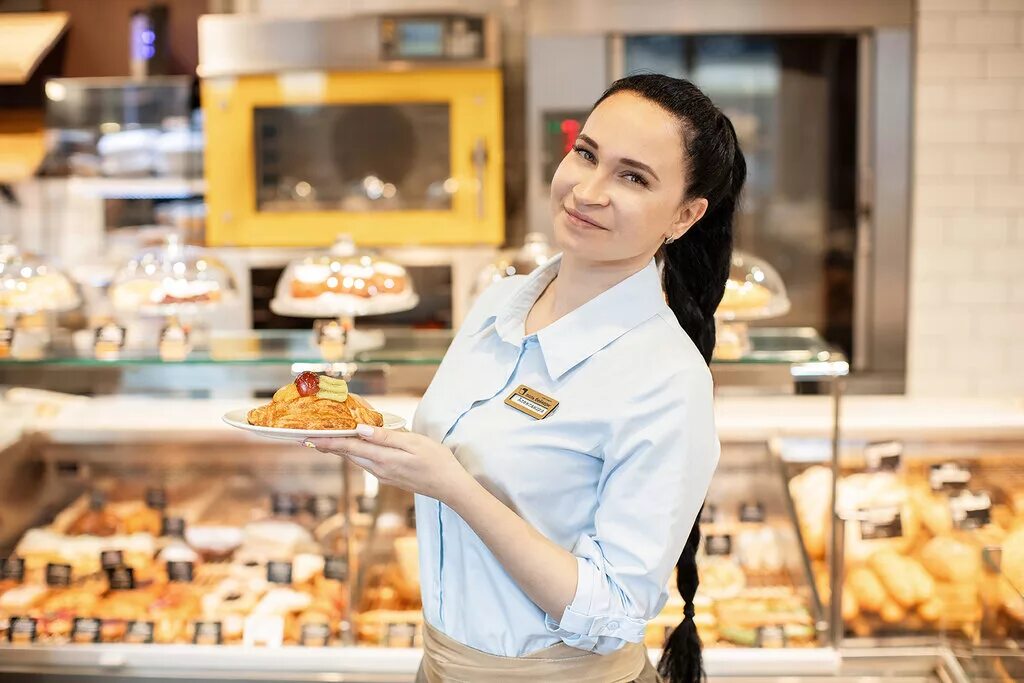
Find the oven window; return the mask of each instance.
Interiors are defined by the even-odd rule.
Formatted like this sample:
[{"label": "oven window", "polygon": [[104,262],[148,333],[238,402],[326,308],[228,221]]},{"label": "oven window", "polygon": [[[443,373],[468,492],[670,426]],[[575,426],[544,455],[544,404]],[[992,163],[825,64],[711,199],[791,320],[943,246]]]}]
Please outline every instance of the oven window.
[{"label": "oven window", "polygon": [[748,164],[748,177],[735,230],[735,247],[763,258],[777,268],[787,287],[792,309],[786,317],[764,321],[766,325],[812,326],[847,353],[853,354],[854,257],[856,250],[857,37],[848,35],[803,34],[799,35],[652,35],[627,37],[625,44],[625,73],[653,71],[689,79],[703,89],[732,119]]},{"label": "oven window", "polygon": [[450,148],[450,110],[446,104],[369,105],[260,107],[254,110],[257,205],[258,211],[350,211],[449,210],[457,184],[451,177]]}]

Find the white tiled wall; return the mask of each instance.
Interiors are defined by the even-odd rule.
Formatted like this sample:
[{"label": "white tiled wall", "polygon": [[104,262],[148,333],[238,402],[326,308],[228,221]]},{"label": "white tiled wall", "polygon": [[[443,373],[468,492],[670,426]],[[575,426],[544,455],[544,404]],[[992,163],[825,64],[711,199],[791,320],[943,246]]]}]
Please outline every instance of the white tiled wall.
[{"label": "white tiled wall", "polygon": [[1024,396],[1024,0],[918,0],[913,222],[908,363],[908,393],[919,395]]}]

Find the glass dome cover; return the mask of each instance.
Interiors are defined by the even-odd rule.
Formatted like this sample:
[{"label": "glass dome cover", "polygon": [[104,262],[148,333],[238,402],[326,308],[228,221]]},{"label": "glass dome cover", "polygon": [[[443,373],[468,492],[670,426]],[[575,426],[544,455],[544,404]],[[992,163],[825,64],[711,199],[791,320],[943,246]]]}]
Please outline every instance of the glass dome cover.
[{"label": "glass dome cover", "polygon": [[725,294],[716,312],[716,317],[728,321],[751,321],[781,316],[788,312],[791,304],[781,277],[775,269],[764,260],[745,252],[737,250],[733,254]]},{"label": "glass dome cover", "polygon": [[358,250],[350,235],[340,235],[328,252],[307,256],[289,263],[277,284],[274,298],[270,304],[271,311],[279,315],[314,318],[375,315],[400,312],[414,308],[419,301],[411,278],[403,266]]},{"label": "glass dome cover", "polygon": [[551,260],[557,253],[548,240],[545,234],[537,232],[527,233],[522,247],[502,250],[494,260],[486,265],[479,273],[474,284],[473,295],[480,294],[492,283],[513,275],[522,274],[527,274]]},{"label": "glass dome cover", "polygon": [[46,311],[60,312],[74,309],[80,305],[81,299],[75,286],[67,275],[38,256],[21,251],[10,237],[0,236],[0,314],[28,314]]},{"label": "glass dome cover", "polygon": [[173,315],[185,312],[202,310],[219,305],[237,294],[236,284],[230,271],[222,261],[205,249],[195,246],[182,244],[176,235],[169,235],[163,245],[141,251],[116,273],[110,286],[109,294],[114,308],[119,311],[147,315]]}]

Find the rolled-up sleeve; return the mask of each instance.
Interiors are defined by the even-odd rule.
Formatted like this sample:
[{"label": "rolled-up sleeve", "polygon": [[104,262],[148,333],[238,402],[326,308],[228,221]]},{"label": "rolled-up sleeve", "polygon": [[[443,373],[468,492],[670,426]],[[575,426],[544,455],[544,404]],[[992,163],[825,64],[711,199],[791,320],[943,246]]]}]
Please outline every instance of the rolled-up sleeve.
[{"label": "rolled-up sleeve", "polygon": [[605,449],[593,532],[581,534],[571,551],[577,558],[578,583],[574,599],[557,618],[546,614],[545,627],[569,646],[600,653],[609,653],[629,642],[642,642],[646,623],[660,611],[667,598],[666,585],[706,495],[720,452],[714,424],[711,376],[703,369],[668,378],[643,396],[637,396],[614,422]]}]

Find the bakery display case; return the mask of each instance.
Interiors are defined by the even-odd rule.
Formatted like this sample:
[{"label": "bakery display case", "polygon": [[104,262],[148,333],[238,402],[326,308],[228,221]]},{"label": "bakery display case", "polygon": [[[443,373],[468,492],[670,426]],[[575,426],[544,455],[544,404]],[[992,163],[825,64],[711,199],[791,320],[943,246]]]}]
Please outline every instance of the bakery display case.
[{"label": "bakery display case", "polygon": [[217,256],[203,248],[184,244],[176,234],[168,234],[160,246],[143,250],[134,256],[117,271],[109,287],[108,294],[115,310],[124,315],[149,316],[189,316],[225,303],[237,295],[234,279],[230,271]]},{"label": "bakery display case", "polygon": [[[764,444],[726,444],[701,517],[703,540],[698,556],[699,586],[695,601],[695,619],[702,642],[709,648],[810,648],[827,646],[827,620],[808,565],[804,559],[783,472]],[[683,602],[671,578],[670,597],[662,612],[648,624],[646,643],[658,648],[683,618]]]},{"label": "bakery display case", "polygon": [[30,316],[36,314],[72,310],[80,304],[81,298],[75,286],[65,273],[39,256],[22,251],[11,238],[0,234],[0,326],[4,326],[5,318],[12,324],[18,315]]},{"label": "bakery display case", "polygon": [[[391,405],[394,376],[416,367],[431,374],[451,340],[451,332],[387,330],[381,348],[348,353],[341,362],[325,362],[310,331],[247,332],[231,339],[214,336],[180,360],[164,360],[154,349],[128,349],[109,361],[72,351],[59,336],[38,362],[0,361],[3,382],[37,387],[66,387],[70,377],[98,372],[122,373],[106,396],[78,399],[17,446],[7,462],[21,488],[34,491],[23,524],[0,526],[0,556],[6,557],[0,604],[6,628],[0,640],[0,675],[28,675],[58,660],[57,673],[90,671],[100,676],[129,678],[162,675],[171,667],[178,675],[208,678],[319,680],[342,671],[347,681],[411,681],[417,667],[422,626],[418,600],[416,543],[409,512],[411,498],[334,459],[291,443],[257,440],[218,423],[223,410],[256,404],[300,371],[310,369],[351,377],[352,391],[376,394],[377,409],[406,414],[406,409]],[[834,674],[838,669],[837,652],[829,647],[827,621],[810,568],[800,553],[799,533],[783,472],[763,441],[725,443],[721,469],[706,506],[697,620],[707,644],[709,672]],[[773,368],[795,381],[835,382],[846,368],[844,359],[808,333],[766,330],[753,333],[757,355],[741,361],[750,367]],[[681,617],[678,595],[674,594],[645,634],[653,656]],[[218,390],[199,401],[170,399],[204,387]],[[130,425],[105,406],[125,405],[132,402]],[[377,374],[387,380],[370,393]]]},{"label": "bakery display case", "polygon": [[[329,673],[346,672],[346,680],[411,681],[421,640],[418,563],[411,497],[355,470],[346,472],[338,460],[292,445],[250,441],[219,444],[184,443],[163,445],[42,443],[34,456],[53,468],[57,490],[50,488],[33,524],[8,543],[0,592],[0,671],[32,671],[51,658],[126,678],[154,675],[158,656],[189,655],[174,667],[196,677],[255,677],[266,653],[275,652],[295,680],[314,680]],[[702,580],[696,613],[711,668],[726,670],[730,657],[742,656],[766,670],[828,671],[836,662],[826,646],[827,628],[809,568],[803,559],[783,474],[765,444],[725,444],[721,468],[704,511],[705,543],[700,561]],[[649,626],[645,639],[654,654],[682,616],[677,593]]]},{"label": "bakery display case", "polygon": [[765,320],[782,316],[789,312],[791,305],[784,282],[776,269],[763,259],[742,251],[737,250],[732,253],[729,275],[723,297],[715,313],[718,337],[714,354],[719,360],[738,359],[749,355],[753,348],[748,327],[749,322]]},{"label": "bakery display case", "polygon": [[[792,474],[788,484],[806,554],[821,596],[828,606],[842,645],[849,647],[904,647],[936,643],[955,650],[986,653],[979,661],[998,661],[1000,666],[1016,672],[1013,679],[1024,673],[1021,660],[1013,657],[1024,637],[1024,601],[1020,600],[1024,566],[1024,441],[929,439],[920,435],[898,441],[844,441],[840,451],[836,504],[833,510],[825,493],[832,484],[832,469],[821,462],[807,464],[824,450],[824,443],[782,442],[773,446]],[[832,523],[839,543],[834,572],[826,563]],[[978,676],[995,675],[978,663],[970,660]]]}]

